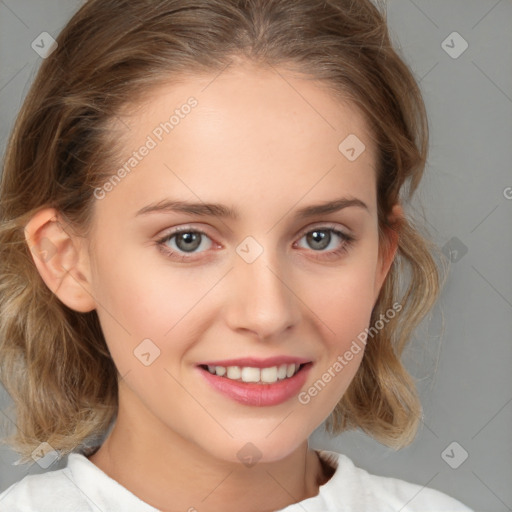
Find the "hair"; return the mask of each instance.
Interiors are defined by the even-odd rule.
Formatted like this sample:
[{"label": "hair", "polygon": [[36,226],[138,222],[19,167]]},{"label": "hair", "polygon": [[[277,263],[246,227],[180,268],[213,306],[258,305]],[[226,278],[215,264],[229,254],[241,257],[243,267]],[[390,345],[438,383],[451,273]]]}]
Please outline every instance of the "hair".
[{"label": "hair", "polygon": [[57,38],[58,47],[42,64],[21,109],[6,149],[0,193],[0,378],[16,406],[17,430],[6,442],[27,458],[42,441],[67,454],[88,439],[104,434],[117,416],[117,371],[106,344],[96,311],[81,313],[66,307],[48,288],[37,271],[23,231],[33,214],[44,207],[55,207],[78,232],[87,230],[94,206],[94,191],[119,164],[118,147],[114,142],[113,121],[151,89],[198,73],[217,74],[228,66],[244,60],[263,66],[293,70],[330,88],[335,93],[355,104],[364,116],[375,143],[379,239],[382,248],[393,229],[398,239],[398,249],[371,315],[372,326],[398,303],[401,313],[386,321],[381,329],[373,329],[357,374],[326,422],[327,430],[333,434],[358,427],[380,442],[396,449],[409,444],[415,436],[422,412],[414,381],[401,362],[401,356],[414,330],[434,304],[440,289],[440,273],[432,254],[434,247],[407,216],[392,223],[388,219],[393,205],[411,199],[424,173],[428,149],[428,121],[420,90],[411,71],[393,47],[388,31],[385,9],[366,0],[89,0],[79,9]]}]

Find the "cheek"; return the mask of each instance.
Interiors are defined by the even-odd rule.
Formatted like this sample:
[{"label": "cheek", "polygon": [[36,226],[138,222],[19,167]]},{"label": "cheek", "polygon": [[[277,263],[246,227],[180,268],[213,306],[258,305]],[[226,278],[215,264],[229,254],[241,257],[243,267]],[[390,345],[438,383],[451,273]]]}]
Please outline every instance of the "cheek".
[{"label": "cheek", "polygon": [[[369,326],[375,298],[375,272],[377,259],[375,247],[368,246],[366,251],[359,251],[356,256],[347,259],[345,265],[340,266],[335,275],[331,274],[328,279],[323,279],[314,287],[309,279],[304,281],[303,291],[307,294],[307,303],[314,305],[315,319],[314,330],[319,333],[323,344],[323,352],[316,368],[312,386],[306,390],[301,402],[319,410],[321,415],[327,416],[348,388],[360,365],[365,351],[366,332]],[[321,394],[321,400],[313,399]]]},{"label": "cheek", "polygon": [[[322,301],[317,302],[319,315],[322,321],[317,323],[317,329],[321,334],[324,344],[324,352],[318,370],[321,373],[328,370],[342,376],[337,378],[335,386],[339,391],[345,389],[356,372],[364,353],[365,345],[363,336],[369,325],[373,304],[373,296],[370,289],[366,292],[360,287],[361,283],[351,286],[345,281],[344,285],[332,290],[328,298],[324,297]],[[333,363],[341,361],[343,368],[339,367],[333,368]]]},{"label": "cheek", "polygon": [[[97,311],[108,346],[121,375],[130,370],[140,369],[140,362],[136,359],[139,345],[149,348],[149,352],[165,356],[170,350],[175,357],[185,351],[190,343],[193,343],[193,330],[196,334],[203,324],[196,314],[202,308],[202,300],[219,280],[221,275],[217,272],[184,272],[183,270],[171,269],[165,263],[155,264],[154,260],[147,264],[135,254],[132,258],[126,254],[114,259],[109,250],[105,252],[97,252],[93,275],[93,293],[98,305]],[[158,362],[163,362],[163,356]]]},{"label": "cheek", "polygon": [[332,339],[334,344],[345,343],[368,326],[375,300],[375,282],[376,258],[371,250],[365,254],[359,253],[341,266],[336,271],[313,283],[309,277],[305,277],[303,283],[303,293],[308,297],[307,302],[314,306],[314,310],[321,321],[318,326],[323,326],[322,331],[326,333],[326,337]]},{"label": "cheek", "polygon": [[323,294],[319,294],[315,298],[316,309],[328,328],[337,336],[352,333],[356,330],[365,327],[370,317],[373,304],[373,289],[369,283],[363,283],[354,279],[357,276],[351,276],[351,279],[341,279],[337,282],[331,285],[328,292]]},{"label": "cheek", "polygon": [[366,265],[347,267],[345,273],[324,288],[324,293],[318,292],[310,296],[317,318],[314,328],[322,342],[322,352],[308,384],[298,396],[298,401],[311,417],[324,419],[328,417],[347,390],[356,374],[364,355],[367,329],[369,325],[374,301],[372,273]]}]

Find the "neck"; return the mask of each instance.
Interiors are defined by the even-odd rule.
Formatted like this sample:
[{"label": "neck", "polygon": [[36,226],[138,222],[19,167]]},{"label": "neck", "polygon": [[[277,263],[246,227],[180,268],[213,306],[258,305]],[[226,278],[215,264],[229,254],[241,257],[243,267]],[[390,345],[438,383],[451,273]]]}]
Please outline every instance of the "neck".
[{"label": "neck", "polygon": [[126,414],[120,404],[119,412],[113,429],[103,445],[90,459],[100,469],[145,502],[164,512],[185,511],[195,511],[208,512],[212,511],[235,512],[242,510],[249,512],[265,512],[280,509],[318,494],[318,488],[332,476],[332,471],[321,462],[316,452],[310,449],[306,440],[284,459],[271,462],[259,462],[252,466],[217,459],[196,445],[160,423],[143,426],[141,421],[135,421],[137,414]]}]

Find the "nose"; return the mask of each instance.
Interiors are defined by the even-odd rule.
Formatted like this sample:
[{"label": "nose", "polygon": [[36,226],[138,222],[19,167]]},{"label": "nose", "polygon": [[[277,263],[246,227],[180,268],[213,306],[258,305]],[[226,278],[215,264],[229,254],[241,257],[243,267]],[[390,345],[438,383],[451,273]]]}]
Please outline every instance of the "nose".
[{"label": "nose", "polygon": [[294,293],[290,270],[284,271],[285,265],[267,257],[267,250],[255,262],[248,263],[239,257],[230,276],[229,298],[226,315],[226,321],[232,330],[240,332],[248,331],[262,339],[276,339],[297,324],[301,319],[300,298]]}]

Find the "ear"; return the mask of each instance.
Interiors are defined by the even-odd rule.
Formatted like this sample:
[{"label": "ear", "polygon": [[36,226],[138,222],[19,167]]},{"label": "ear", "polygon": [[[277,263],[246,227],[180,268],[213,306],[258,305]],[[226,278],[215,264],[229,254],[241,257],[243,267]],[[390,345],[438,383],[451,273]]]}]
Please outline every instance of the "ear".
[{"label": "ear", "polygon": [[67,307],[79,312],[88,312],[96,308],[94,300],[89,290],[90,276],[87,253],[82,239],[74,234],[72,230],[56,209],[46,208],[37,212],[25,226],[25,237],[33,258],[36,268],[47,286]]},{"label": "ear", "polygon": [[399,228],[401,221],[404,217],[404,213],[401,205],[396,204],[388,217],[388,226],[385,227],[384,239],[379,245],[379,255],[378,266],[376,271],[375,288],[375,301],[376,301],[386,277],[394,260],[398,248]]}]

